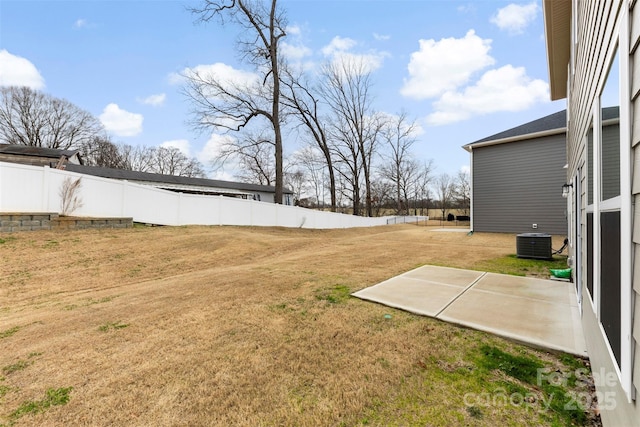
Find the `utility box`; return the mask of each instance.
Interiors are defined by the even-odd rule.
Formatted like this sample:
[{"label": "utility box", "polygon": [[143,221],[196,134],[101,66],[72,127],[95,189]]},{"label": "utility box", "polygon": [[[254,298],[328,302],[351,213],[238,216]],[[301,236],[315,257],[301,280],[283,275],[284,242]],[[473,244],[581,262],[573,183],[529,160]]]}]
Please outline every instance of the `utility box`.
[{"label": "utility box", "polygon": [[524,233],[517,235],[517,257],[520,258],[543,259],[547,260],[552,259],[552,250],[551,235],[543,233]]}]

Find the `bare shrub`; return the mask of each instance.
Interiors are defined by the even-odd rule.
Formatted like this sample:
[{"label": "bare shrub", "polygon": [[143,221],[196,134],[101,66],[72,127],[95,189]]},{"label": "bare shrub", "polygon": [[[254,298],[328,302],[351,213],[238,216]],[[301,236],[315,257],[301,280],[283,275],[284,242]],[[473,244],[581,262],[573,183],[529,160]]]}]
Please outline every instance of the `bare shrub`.
[{"label": "bare shrub", "polygon": [[83,203],[80,195],[81,183],[81,177],[74,181],[71,177],[66,177],[63,182],[59,193],[61,200],[61,215],[65,216],[70,214],[83,205]]}]

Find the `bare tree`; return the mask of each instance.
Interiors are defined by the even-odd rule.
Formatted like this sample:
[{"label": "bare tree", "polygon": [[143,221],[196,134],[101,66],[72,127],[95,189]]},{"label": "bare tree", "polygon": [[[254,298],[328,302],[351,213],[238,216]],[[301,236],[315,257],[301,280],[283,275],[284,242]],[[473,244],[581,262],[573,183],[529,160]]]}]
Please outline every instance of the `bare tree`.
[{"label": "bare tree", "polygon": [[94,137],[94,138],[82,144],[80,148],[85,164],[92,166],[121,169],[124,168],[124,159],[119,146],[115,144],[105,137]]},{"label": "bare tree", "polygon": [[[336,184],[332,153],[327,134],[325,121],[320,114],[320,94],[316,90],[312,89],[310,84],[304,81],[300,75],[295,75],[289,70],[285,68],[282,73],[284,77],[282,83],[284,89],[282,97],[283,103],[293,111],[296,118],[306,131],[309,138],[317,147],[322,154],[326,165],[326,170],[329,182],[330,203],[331,211],[336,211]],[[320,196],[316,190],[316,197]]]},{"label": "bare tree", "polygon": [[232,163],[237,171],[235,177],[244,182],[265,185],[273,185],[275,181],[275,166],[274,145],[267,132],[263,131],[258,132],[244,133],[240,139],[227,139],[219,148],[218,153],[211,163],[214,168],[222,167],[228,163]]},{"label": "bare tree", "polygon": [[418,168],[419,172],[415,178],[415,197],[417,201],[419,200],[421,204],[421,211],[422,213],[425,207],[423,204],[426,200],[427,204],[426,209],[428,214],[429,205],[428,205],[431,195],[430,185],[433,178],[432,175],[434,168],[432,159],[426,161]]},{"label": "bare tree", "polygon": [[410,189],[414,177],[418,172],[419,165],[413,158],[411,151],[411,147],[416,141],[416,122],[408,123],[406,112],[402,112],[401,114],[389,120],[382,133],[382,138],[386,145],[387,151],[382,156],[385,161],[381,168],[381,172],[382,176],[390,181],[394,184],[396,208],[396,213],[408,212],[408,201]]},{"label": "bare tree", "polygon": [[345,59],[324,66],[323,73],[325,80],[323,86],[322,93],[333,113],[331,135],[338,158],[346,165],[351,176],[344,176],[345,168],[339,172],[351,183],[354,215],[360,215],[360,191],[361,177],[364,178],[366,214],[372,217],[371,182],[371,164],[378,140],[378,136],[384,124],[380,116],[375,115],[371,107],[372,99],[370,92],[372,85],[369,69],[363,60]]},{"label": "bare tree", "polygon": [[27,87],[18,87],[13,86],[0,88],[0,143],[15,144],[60,149],[78,148],[95,138],[104,136],[104,130],[101,124],[94,116],[65,100],[53,97]]},{"label": "bare tree", "polygon": [[460,207],[463,211],[466,216],[469,216],[470,210],[470,202],[471,190],[470,175],[468,171],[464,170],[460,170],[456,176],[455,185],[455,192],[454,192]]},{"label": "bare tree", "polygon": [[393,201],[392,197],[394,191],[393,184],[388,181],[379,179],[377,180],[374,179],[371,184],[372,192],[372,204],[374,216],[381,216],[382,210],[385,206],[389,206],[389,203]]},{"label": "bare tree", "polygon": [[307,181],[307,177],[304,171],[300,169],[295,169],[294,171],[286,173],[286,180],[288,188],[293,191],[294,199],[294,204],[298,206],[305,189]]},{"label": "bare tree", "polygon": [[[303,170],[315,199],[320,206],[324,207],[324,192],[326,183],[325,176],[326,166],[325,159],[316,146],[306,146],[292,155],[292,164]],[[335,212],[336,208],[335,203],[335,194],[333,194],[331,210]],[[333,187],[335,192],[335,177],[333,180]]]},{"label": "bare tree", "polygon": [[452,177],[446,173],[442,173],[437,177],[436,182],[436,194],[439,199],[439,207],[442,213],[443,220],[446,220],[446,210],[450,208],[450,205],[453,197],[454,189],[454,183]]},{"label": "bare tree", "polygon": [[205,175],[201,165],[195,158],[189,158],[176,147],[158,147],[153,150],[154,154],[153,159],[153,166],[152,171],[160,174],[190,177],[204,177]]},{"label": "bare tree", "polygon": [[283,203],[283,149],[280,107],[280,68],[279,43],[285,35],[286,20],[283,13],[277,6],[277,0],[271,0],[269,8],[265,2],[257,0],[205,0],[200,7],[191,9],[201,22],[208,22],[217,17],[224,26],[226,20],[241,27],[242,33],[238,42],[239,53],[262,75],[259,80],[241,83],[235,82],[223,76],[203,72],[196,69],[185,74],[187,82],[185,93],[192,102],[195,127],[199,129],[224,129],[238,132],[257,116],[265,119],[272,125],[275,162],[275,203]]},{"label": "bare tree", "polygon": [[122,145],[119,147],[122,158],[122,169],[142,172],[155,173],[154,164],[155,160],[154,159],[155,155],[153,147],[141,146]]}]

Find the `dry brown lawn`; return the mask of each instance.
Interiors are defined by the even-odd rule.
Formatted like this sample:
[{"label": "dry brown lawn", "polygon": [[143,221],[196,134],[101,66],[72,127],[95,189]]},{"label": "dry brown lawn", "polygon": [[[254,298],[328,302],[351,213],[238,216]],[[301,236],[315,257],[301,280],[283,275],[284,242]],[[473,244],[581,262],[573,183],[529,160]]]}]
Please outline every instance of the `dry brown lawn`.
[{"label": "dry brown lawn", "polygon": [[[64,232],[26,232],[0,236],[0,425],[115,425],[119,426],[272,425],[303,426],[332,425],[540,425],[539,413],[510,405],[482,409],[482,414],[467,412],[462,400],[465,384],[457,368],[470,368],[467,358],[483,342],[553,360],[557,356],[530,350],[491,336],[348,297],[347,294],[424,264],[471,268],[487,260],[516,252],[514,235],[433,232],[431,228],[404,225],[353,230],[317,230],[227,227],[147,227],[124,230],[95,230]],[[15,412],[27,402],[41,402],[47,390],[72,387],[68,403],[19,416]]]}]

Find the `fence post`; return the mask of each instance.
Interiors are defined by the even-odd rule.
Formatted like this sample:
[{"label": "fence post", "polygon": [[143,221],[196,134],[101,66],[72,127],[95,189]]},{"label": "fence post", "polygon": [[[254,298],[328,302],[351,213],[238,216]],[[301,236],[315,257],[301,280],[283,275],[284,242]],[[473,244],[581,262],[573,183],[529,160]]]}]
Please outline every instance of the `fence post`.
[{"label": "fence post", "polygon": [[42,196],[41,207],[44,212],[50,212],[52,211],[49,206],[50,199],[49,196],[49,191],[50,171],[50,167],[45,165],[43,168],[42,181]]},{"label": "fence post", "polygon": [[219,226],[222,226],[222,213],[223,197],[224,197],[223,195],[219,195],[219,201],[218,218]]},{"label": "fence post", "polygon": [[128,192],[128,181],[123,179],[122,184],[122,195],[121,212],[121,216],[124,217],[126,216],[126,207]]}]

